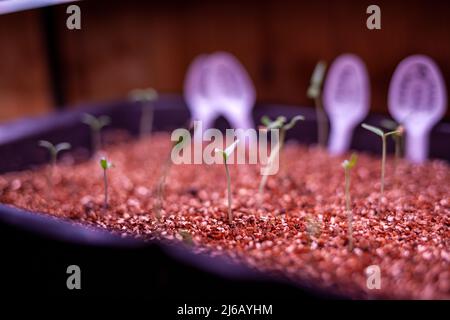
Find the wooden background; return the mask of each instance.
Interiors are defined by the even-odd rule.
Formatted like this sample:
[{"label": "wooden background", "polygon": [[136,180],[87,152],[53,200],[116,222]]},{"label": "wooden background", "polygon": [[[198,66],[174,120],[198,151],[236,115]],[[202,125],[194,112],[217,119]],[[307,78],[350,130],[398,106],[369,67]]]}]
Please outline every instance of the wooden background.
[{"label": "wooden background", "polygon": [[450,77],[450,1],[376,1],[381,8],[382,30],[367,30],[366,25],[366,9],[373,1],[191,1],[111,1],[91,0],[79,2],[82,14],[82,31],[71,31],[66,28],[66,5],[16,13],[0,16],[0,122],[22,116],[44,113],[58,105],[72,105],[80,103],[122,98],[133,88],[152,86],[162,92],[180,93],[188,64],[197,54],[222,50],[235,54],[246,67],[255,84],[259,101],[310,105],[306,92],[311,72],[319,59],[324,59],[330,63],[337,55],[349,52],[357,54],[366,62],[370,75],[372,90],[372,111],[387,112],[386,100],[390,78],[398,62],[406,56],[418,53],[430,55],[439,64],[448,85]]}]

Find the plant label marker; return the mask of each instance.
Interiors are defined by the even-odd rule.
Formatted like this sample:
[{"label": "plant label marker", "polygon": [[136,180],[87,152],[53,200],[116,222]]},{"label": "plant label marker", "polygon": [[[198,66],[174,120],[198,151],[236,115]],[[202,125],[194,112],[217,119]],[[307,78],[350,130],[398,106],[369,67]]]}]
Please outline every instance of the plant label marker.
[{"label": "plant label marker", "polygon": [[[191,119],[201,121],[203,129],[207,129],[213,126],[215,120],[219,115],[218,111],[214,107],[210,98],[210,76],[211,74],[209,64],[210,57],[206,55],[200,55],[193,61],[189,67],[184,85],[184,96],[191,113]],[[194,139],[197,141],[201,140],[203,134],[202,130],[195,130]]]},{"label": "plant label marker", "polygon": [[[209,55],[201,55],[192,62],[187,73],[184,88],[184,96],[192,115],[192,119],[201,121],[203,130],[211,127],[219,115],[223,115],[232,126],[237,129],[248,129],[254,127],[251,112],[255,102],[256,94],[251,80],[245,69],[237,59],[232,55],[224,52],[219,52]],[[195,131],[195,141],[201,140],[202,133],[200,129]],[[244,132],[239,132],[240,138],[244,140]]]},{"label": "plant label marker", "polygon": [[446,111],[447,95],[444,81],[441,73],[438,67],[433,60],[426,56],[422,55],[414,55],[404,59],[397,67],[390,84],[388,100],[388,104],[389,110],[392,116],[396,121],[404,126],[406,133],[405,155],[408,160],[416,163],[420,163],[426,160],[428,155],[429,139],[429,134],[433,126],[442,118]]},{"label": "plant label marker", "polygon": [[[224,52],[217,52],[212,55],[210,59],[211,69],[211,97],[213,101],[215,109],[226,118],[229,123],[236,129],[247,129],[254,128],[252,116],[252,109],[255,103],[256,95],[252,81],[242,64],[231,54]],[[243,132],[240,132],[239,139],[245,143],[247,142]]]},{"label": "plant label marker", "polygon": [[335,59],[329,70],[325,83],[324,90],[324,107],[330,120],[331,126],[331,131],[329,140],[328,149],[331,154],[341,154],[348,150],[350,146],[354,128],[364,119],[369,111],[370,90],[368,74],[365,66],[362,60],[357,56],[350,54],[343,54]]}]

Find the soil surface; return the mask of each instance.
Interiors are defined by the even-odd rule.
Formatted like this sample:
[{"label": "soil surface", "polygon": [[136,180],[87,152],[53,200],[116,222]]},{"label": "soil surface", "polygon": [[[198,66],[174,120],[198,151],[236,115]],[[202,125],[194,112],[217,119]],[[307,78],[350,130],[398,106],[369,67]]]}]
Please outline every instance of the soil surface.
[{"label": "soil surface", "polygon": [[[155,218],[157,203],[157,186],[171,147],[168,134],[154,134],[151,138],[107,147],[105,153],[115,166],[108,171],[109,191],[109,208],[103,209],[104,194],[103,175],[98,159],[75,164],[60,163],[54,170],[52,191],[50,193],[47,177],[51,167],[43,167],[36,170],[11,173],[0,176],[0,202],[33,211],[71,219],[77,222],[98,226],[119,234],[147,239],[168,239],[174,241],[193,242],[195,251],[215,255],[224,255],[252,267],[301,283],[313,283],[315,287],[355,298],[383,298],[450,299],[450,166],[445,162],[431,161],[423,165],[413,165],[400,160],[394,168],[394,158],[387,159],[385,192],[380,205],[380,158],[363,154],[359,155],[358,163],[351,173],[351,187],[354,249],[349,252],[347,235],[348,221],[345,207],[343,157],[331,157],[323,149],[287,143],[281,157],[280,170],[277,175],[269,177],[263,197],[258,197],[258,185],[261,177],[258,165],[230,165],[233,199],[233,225],[228,224],[227,213],[226,175],[224,165],[173,165],[168,172],[160,221]],[[368,289],[366,268],[372,265],[379,266],[381,274],[381,289]]]}]

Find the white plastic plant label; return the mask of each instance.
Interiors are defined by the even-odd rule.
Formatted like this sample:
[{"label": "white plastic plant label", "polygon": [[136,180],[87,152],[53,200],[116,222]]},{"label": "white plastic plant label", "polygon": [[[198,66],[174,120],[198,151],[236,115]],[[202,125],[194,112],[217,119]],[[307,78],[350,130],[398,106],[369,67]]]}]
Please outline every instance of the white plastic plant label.
[{"label": "white plastic plant label", "polygon": [[389,110],[392,116],[396,121],[404,126],[406,132],[405,155],[408,160],[416,163],[420,163],[426,160],[428,156],[429,140],[429,134],[434,125],[442,118],[446,111],[447,95],[444,81],[439,69],[432,59],[423,55],[413,55],[400,62],[395,71],[390,84],[388,100],[388,104]]},{"label": "white plastic plant label", "polygon": [[364,119],[369,111],[370,90],[368,74],[365,66],[362,60],[357,56],[350,54],[343,54],[335,59],[329,70],[325,83],[323,96],[324,102],[324,107],[328,115],[330,121],[331,129],[329,140],[328,149],[331,154],[341,154],[347,151],[350,147],[354,128]]},{"label": "white plastic plant label", "polygon": [[[214,108],[222,115],[226,118],[229,123],[236,129],[248,129],[254,127],[252,116],[252,109],[255,103],[256,96],[253,84],[247,72],[240,62],[231,54],[223,52],[218,52],[210,56],[211,80],[211,98],[214,104]],[[245,137],[238,137],[243,141],[245,141]]]},{"label": "white plastic plant label", "polygon": [[[209,61],[210,57],[206,55],[199,55],[191,64],[187,73],[184,85],[184,96],[191,113],[191,120],[196,121],[201,121],[203,130],[211,127],[216,119],[219,115],[218,111],[214,109],[211,101],[210,86],[211,70],[209,66]],[[201,139],[203,132],[195,130],[195,139]]]}]

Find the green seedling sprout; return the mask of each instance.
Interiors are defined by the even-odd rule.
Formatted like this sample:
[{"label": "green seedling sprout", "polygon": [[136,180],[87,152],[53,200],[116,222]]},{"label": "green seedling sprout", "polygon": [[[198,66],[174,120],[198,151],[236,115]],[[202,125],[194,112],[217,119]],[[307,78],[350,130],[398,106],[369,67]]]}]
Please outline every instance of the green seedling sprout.
[{"label": "green seedling sprout", "polygon": [[157,201],[155,207],[155,214],[157,219],[160,220],[162,215],[161,216],[161,211],[163,206],[164,190],[167,177],[173,162],[172,161],[171,154],[177,151],[173,149],[178,149],[183,147],[183,144],[187,141],[186,136],[180,136],[177,141],[174,142],[170,152],[163,165],[162,175],[161,176],[157,188]]},{"label": "green seedling sprout", "polygon": [[363,122],[362,127],[372,132],[381,137],[382,141],[382,156],[381,173],[381,177],[380,198],[380,203],[384,193],[385,173],[386,153],[386,137],[394,135],[399,133],[400,132],[396,130],[388,132],[385,133],[382,129],[364,123]]},{"label": "green seedling sprout", "polygon": [[130,92],[130,96],[131,100],[139,102],[142,106],[141,118],[140,119],[140,137],[142,138],[152,132],[153,125],[154,111],[153,102],[158,99],[158,92],[152,88],[146,89],[135,89]]},{"label": "green seedling sprout", "polygon": [[307,96],[314,100],[315,104],[316,110],[318,137],[318,141],[320,146],[325,147],[328,133],[328,125],[326,115],[323,108],[321,96],[322,86],[326,70],[326,63],[323,61],[319,61],[316,65],[311,78],[310,85],[307,91]]},{"label": "green seedling sprout", "polygon": [[402,156],[403,150],[402,152],[404,140],[403,142],[405,130],[403,126],[392,120],[388,119],[383,119],[381,123],[382,126],[386,129],[397,132],[392,135],[395,145],[395,154],[394,171],[395,173],[396,169],[397,163]]},{"label": "green seedling sprout", "polygon": [[100,165],[103,171],[104,189],[104,209],[107,209],[108,205],[108,187],[107,170],[111,168],[113,166],[111,162],[110,162],[104,157],[103,156],[100,160]]},{"label": "green seedling sprout", "polygon": [[227,161],[239,142],[238,138],[236,141],[235,141],[224,150],[217,148],[214,149],[215,153],[221,153],[223,157],[226,174],[227,180],[228,205],[228,216],[229,224],[231,225],[233,220],[232,211],[232,203],[231,184],[231,180],[228,167]]},{"label": "green seedling sprout", "polygon": [[322,225],[320,221],[312,216],[313,215],[308,215],[308,217],[306,219],[306,230],[308,235],[308,239],[309,243],[311,243],[313,238],[319,237],[322,231]]},{"label": "green seedling sprout", "polygon": [[87,113],[83,115],[82,122],[90,127],[91,131],[92,146],[93,150],[93,154],[96,154],[101,148],[101,132],[102,128],[109,124],[110,124],[110,119],[109,117],[104,115],[97,117]]},{"label": "green seedling sprout", "polygon": [[349,160],[344,160],[342,163],[342,167],[344,168],[345,176],[345,196],[346,210],[348,221],[348,246],[349,252],[353,250],[352,224],[351,198],[350,197],[350,172],[352,168],[356,165],[357,161],[357,154],[352,154]]},{"label": "green seedling sprout", "polygon": [[[283,116],[278,117],[272,121],[268,116],[264,116],[261,118],[261,122],[267,130],[274,129],[279,129],[279,140],[277,145],[273,149],[269,157],[267,165],[269,168],[273,165],[276,158],[281,152],[284,143],[286,131],[290,130],[299,121],[305,118],[301,115],[297,115],[291,119],[289,123],[286,124],[287,119]],[[263,191],[268,179],[268,175],[262,175],[262,177],[259,186],[259,194],[262,195]]]},{"label": "green seedling sprout", "polygon": [[178,231],[178,233],[182,238],[183,242],[188,245],[191,246],[194,244],[192,235],[188,230],[182,229]]},{"label": "green seedling sprout", "polygon": [[72,147],[69,143],[65,142],[59,143],[55,145],[48,141],[44,140],[40,140],[38,144],[41,147],[45,148],[49,151],[51,160],[51,168],[49,173],[47,177],[47,180],[49,188],[49,192],[51,195],[53,188],[53,180],[54,172],[56,167],[57,159],[58,154],[62,151],[68,150]]}]

